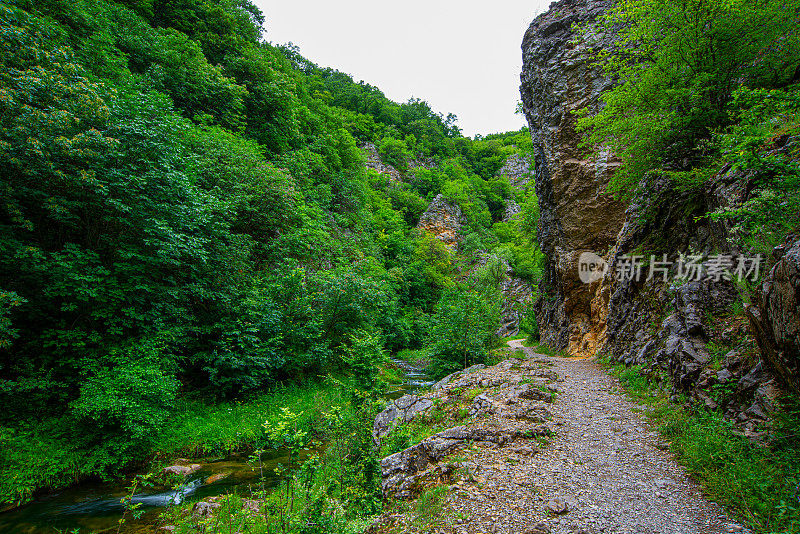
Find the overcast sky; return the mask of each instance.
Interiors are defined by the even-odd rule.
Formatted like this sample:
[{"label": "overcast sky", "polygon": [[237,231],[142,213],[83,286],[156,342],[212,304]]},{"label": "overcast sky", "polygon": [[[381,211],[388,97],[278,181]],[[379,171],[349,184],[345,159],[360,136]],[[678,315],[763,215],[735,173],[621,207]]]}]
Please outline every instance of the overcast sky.
[{"label": "overcast sky", "polygon": [[427,101],[436,112],[457,114],[463,134],[469,136],[514,130],[526,125],[523,117],[514,113],[519,97],[519,80],[522,36],[533,18],[547,8],[551,0],[497,0],[478,3],[452,0],[410,0],[391,2],[377,0],[254,0],[266,17],[267,40],[275,44],[294,43],[303,55],[321,66],[335,68],[380,88],[392,100],[403,102],[413,96]]}]

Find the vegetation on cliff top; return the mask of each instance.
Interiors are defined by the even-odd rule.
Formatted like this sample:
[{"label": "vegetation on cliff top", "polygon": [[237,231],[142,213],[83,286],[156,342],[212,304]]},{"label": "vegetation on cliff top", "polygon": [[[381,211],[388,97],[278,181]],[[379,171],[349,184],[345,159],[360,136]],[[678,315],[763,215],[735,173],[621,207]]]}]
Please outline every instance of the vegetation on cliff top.
[{"label": "vegetation on cliff top", "polygon": [[624,163],[609,183],[609,190],[626,199],[647,191],[649,172],[670,176],[678,187],[698,189],[726,165],[753,177],[754,193],[745,205],[733,210],[717,210],[712,217],[735,220],[734,235],[738,242],[763,254],[800,226],[800,147],[796,144],[800,127],[800,39],[797,28],[800,5],[796,0],[730,1],[691,0],[687,2],[661,2],[653,0],[621,0],[601,17],[603,31],[617,33],[620,46],[612,50],[598,50],[595,57],[599,65],[620,84],[602,95],[602,106],[596,110],[580,110],[579,128],[587,132],[586,146],[609,145]]}]

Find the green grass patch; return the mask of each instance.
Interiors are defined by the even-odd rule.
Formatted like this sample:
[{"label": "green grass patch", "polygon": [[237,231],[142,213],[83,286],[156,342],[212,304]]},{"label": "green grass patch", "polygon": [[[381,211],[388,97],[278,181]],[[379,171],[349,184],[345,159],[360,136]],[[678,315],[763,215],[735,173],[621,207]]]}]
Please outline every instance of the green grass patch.
[{"label": "green grass patch", "polygon": [[689,411],[678,405],[669,402],[665,392],[661,390],[643,374],[640,366],[628,367],[606,362],[611,373],[617,376],[628,395],[649,407],[644,412],[657,426],[660,432],[670,442],[670,449],[687,469],[706,489],[712,499],[730,509],[754,531],[764,533],[800,533],[800,503],[798,499],[798,485],[800,481],[800,449],[796,445],[800,439],[800,403],[797,398],[784,398],[780,412],[776,414],[771,437],[766,444],[758,444],[739,434],[733,423],[724,419],[721,414],[705,410]]},{"label": "green grass patch", "polygon": [[478,387],[480,388],[474,388],[469,390],[465,393],[463,397],[466,401],[471,402],[486,389]]},{"label": "green grass patch", "polygon": [[299,415],[298,424],[302,430],[313,433],[319,429],[325,411],[333,407],[347,404],[344,389],[335,384],[318,382],[281,387],[247,401],[237,401],[218,404],[210,404],[200,401],[183,401],[158,440],[154,452],[164,456],[176,455],[197,456],[212,454],[228,454],[234,451],[245,450],[264,445],[264,423],[277,420],[283,406]]},{"label": "green grass patch", "polygon": [[412,522],[415,527],[425,531],[436,525],[443,525],[446,521],[445,507],[449,486],[440,486],[425,490],[418,498],[412,507],[413,518]]},{"label": "green grass patch", "polygon": [[442,404],[435,404],[428,412],[417,417],[409,423],[395,426],[381,441],[381,449],[380,456],[385,457],[417,444],[426,438],[444,430],[449,426],[447,422],[453,418],[449,412],[453,407]]},{"label": "green grass patch", "polygon": [[335,384],[316,382],[299,385],[281,387],[248,400],[213,404],[197,400],[181,399],[160,433],[153,440],[149,450],[132,451],[123,463],[115,452],[116,445],[111,439],[99,445],[76,440],[72,420],[67,417],[47,419],[38,424],[13,428],[0,426],[0,503],[25,503],[39,490],[61,488],[91,477],[109,478],[121,475],[145,464],[151,459],[168,460],[176,456],[200,456],[252,449],[267,444],[263,424],[267,421],[275,421],[282,407],[288,407],[292,412],[300,414],[297,425],[312,434],[318,430],[325,410],[348,403],[344,389]]}]

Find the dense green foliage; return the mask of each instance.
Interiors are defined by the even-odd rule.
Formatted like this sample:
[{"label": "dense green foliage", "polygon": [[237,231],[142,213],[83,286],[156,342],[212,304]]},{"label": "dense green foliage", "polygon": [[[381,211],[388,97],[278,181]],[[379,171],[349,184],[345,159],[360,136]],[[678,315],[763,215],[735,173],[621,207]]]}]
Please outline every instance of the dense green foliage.
[{"label": "dense green foliage", "polygon": [[795,232],[800,228],[800,84],[784,89],[748,89],[743,87],[735,91],[730,108],[734,123],[728,130],[715,136],[720,146],[722,156],[735,170],[754,177],[752,196],[741,206],[717,209],[711,215],[712,219],[731,221],[734,241],[769,258],[772,248],[782,242],[788,234]]},{"label": "dense green foliage", "polygon": [[[379,90],[335,70],[317,67],[290,47],[277,47],[261,39],[263,16],[248,0],[182,1],[14,0],[0,5],[0,375],[0,502],[22,502],[40,488],[118,472],[158,451],[253,447],[253,440],[185,432],[186,444],[175,433],[187,426],[177,414],[202,408],[216,422],[219,403],[258,399],[265,391],[335,375],[344,389],[375,390],[380,384],[377,374],[388,353],[422,346],[447,313],[440,299],[456,290],[465,302],[484,298],[458,281],[482,251],[494,251],[530,280],[538,275],[538,255],[530,240],[530,217],[501,224],[505,205],[512,199],[535,211],[534,193],[511,188],[498,169],[510,154],[526,156],[531,143],[526,131],[469,139],[461,136],[452,114],[444,118],[419,99],[400,104],[388,100]],[[440,193],[460,205],[468,220],[462,256],[451,253],[437,240],[414,229],[429,200]],[[362,143],[372,143],[385,161],[406,174],[402,183],[365,169]],[[493,307],[475,307],[482,334],[469,342],[477,358],[497,324]]]},{"label": "dense green foliage", "polygon": [[588,132],[586,144],[598,150],[607,145],[624,163],[608,185],[611,191],[626,199],[648,191],[648,173],[655,172],[672,178],[677,187],[699,189],[726,165],[754,179],[755,199],[736,213],[717,212],[715,218],[735,218],[739,223],[739,243],[764,252],[798,226],[798,96],[800,77],[800,36],[797,31],[800,4],[796,0],[730,1],[691,0],[687,2],[643,0],[622,0],[602,18],[604,31],[618,33],[620,47],[597,52],[596,58],[608,74],[621,83],[603,94],[600,109],[582,109],[578,127]]},{"label": "dense green foliage", "polygon": [[[589,142],[593,145],[609,144],[626,164],[615,176],[612,186],[616,192],[636,185],[645,172],[660,167],[666,159],[675,161],[689,156],[690,161],[681,165],[693,166],[708,154],[697,143],[732,122],[727,110],[734,90],[741,85],[751,87],[781,87],[795,80],[800,62],[800,42],[796,30],[799,3],[767,0],[761,2],[692,0],[688,2],[641,0],[626,0],[617,3],[604,17],[605,30],[618,32],[620,49],[599,51],[597,58],[609,74],[619,78],[622,83],[604,94],[602,109],[581,120],[582,127],[590,130]],[[677,164],[676,171],[688,171]]]},{"label": "dense green foliage", "polygon": [[486,352],[499,319],[500,305],[500,296],[497,287],[501,267],[500,261],[495,260],[482,267],[465,282],[457,284],[445,290],[431,319],[430,337],[429,341],[432,373],[437,378],[478,363],[485,363]]}]

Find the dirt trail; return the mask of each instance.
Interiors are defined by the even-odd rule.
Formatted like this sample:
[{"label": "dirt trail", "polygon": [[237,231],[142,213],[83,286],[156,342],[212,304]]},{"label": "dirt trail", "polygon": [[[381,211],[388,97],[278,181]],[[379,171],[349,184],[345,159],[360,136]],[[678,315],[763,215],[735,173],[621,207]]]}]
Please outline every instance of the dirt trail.
[{"label": "dirt trail", "polygon": [[[620,385],[592,359],[573,359],[544,356],[522,346],[519,340],[508,343],[524,360],[509,360],[458,379],[426,396],[445,404],[469,388],[481,387],[485,392],[474,400],[487,406],[486,410],[460,422],[466,428],[493,429],[497,432],[516,432],[516,438],[504,443],[477,443],[446,460],[457,466],[440,518],[428,525],[420,525],[419,512],[391,513],[374,532],[437,532],[459,534],[496,533],[522,534],[601,533],[650,534],[711,534],[749,531],[727,517],[719,506],[708,501],[666,449],[666,445],[633,403],[617,392]],[[519,431],[525,426],[536,428],[520,414],[533,411],[553,414],[544,424],[554,432],[547,440]],[[535,400],[536,394],[508,395],[529,383],[543,391],[554,390],[556,394],[552,403]]]},{"label": "dirt trail", "polygon": [[[637,405],[612,391],[618,389],[618,383],[592,359],[570,359],[540,355],[522,346],[520,341],[511,341],[508,346],[524,351],[527,357],[548,361],[559,377],[557,398],[551,406],[555,433],[550,444],[531,458],[524,468],[513,474],[514,479],[539,489],[539,495],[529,495],[524,508],[542,510],[552,497],[568,502],[570,512],[547,521],[553,533],[586,531],[640,534],[679,534],[742,532],[747,530],[725,516],[720,507],[704,498],[698,485],[690,480],[685,471],[665,448],[665,444],[643,416],[633,410]],[[505,532],[525,532],[512,527]]]}]

